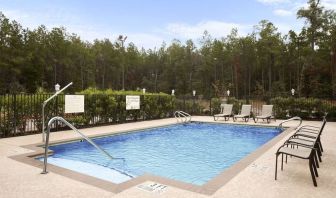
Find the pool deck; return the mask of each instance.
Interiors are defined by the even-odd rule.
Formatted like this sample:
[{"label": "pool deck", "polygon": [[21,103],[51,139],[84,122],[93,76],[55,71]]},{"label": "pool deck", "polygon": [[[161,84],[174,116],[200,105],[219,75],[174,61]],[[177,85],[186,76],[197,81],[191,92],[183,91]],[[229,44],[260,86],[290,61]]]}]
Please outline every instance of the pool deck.
[{"label": "pool deck", "polygon": [[[322,159],[323,161],[318,170],[319,176],[317,179],[318,187],[314,187],[310,175],[307,161],[293,158],[289,158],[288,163],[284,165],[284,171],[278,170],[278,181],[274,180],[275,153],[277,149],[287,137],[288,135],[269,149],[236,175],[218,190],[210,195],[194,192],[169,185],[161,192],[149,192],[135,186],[116,194],[106,189],[91,185],[51,172],[45,175],[41,175],[41,168],[35,167],[15,160],[10,157],[32,152],[33,151],[24,146],[41,143],[41,134],[9,138],[0,139],[0,197],[8,198],[17,197],[21,198],[28,197],[44,198],[49,197],[118,197],[123,198],[132,197],[140,197],[144,198],[149,197],[240,197],[293,197],[297,198],[304,197],[319,197],[330,198],[335,197],[336,193],[336,122],[327,122],[325,129],[321,138],[324,148]],[[98,135],[158,126],[176,123],[176,119],[164,119],[99,127],[79,130],[89,136],[93,136]],[[58,141],[76,138],[78,135],[70,131],[51,133],[51,141]],[[213,122],[213,118],[205,116],[194,117],[192,121],[202,121]],[[320,126],[321,122],[313,121],[304,121],[303,124]],[[258,125],[277,126],[281,120],[277,120],[276,122],[272,121],[271,124],[264,124],[259,122]],[[297,122],[293,121],[285,126],[295,126]],[[152,181],[143,181],[143,185],[150,184]],[[223,123],[233,123],[231,120],[226,122],[222,121],[216,121]],[[247,124],[255,124],[251,120]],[[241,124],[246,124],[243,122],[235,122]]]}]

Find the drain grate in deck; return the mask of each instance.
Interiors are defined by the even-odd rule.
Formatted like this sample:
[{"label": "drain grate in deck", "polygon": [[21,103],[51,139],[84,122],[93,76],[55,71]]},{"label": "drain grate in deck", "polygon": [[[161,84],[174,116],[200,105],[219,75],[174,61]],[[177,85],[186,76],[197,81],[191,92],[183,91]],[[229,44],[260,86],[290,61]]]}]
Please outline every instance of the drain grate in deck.
[{"label": "drain grate in deck", "polygon": [[164,193],[167,188],[167,186],[162,184],[156,183],[144,183],[146,184],[142,184],[137,186],[138,188],[146,191],[149,192],[160,194]]}]

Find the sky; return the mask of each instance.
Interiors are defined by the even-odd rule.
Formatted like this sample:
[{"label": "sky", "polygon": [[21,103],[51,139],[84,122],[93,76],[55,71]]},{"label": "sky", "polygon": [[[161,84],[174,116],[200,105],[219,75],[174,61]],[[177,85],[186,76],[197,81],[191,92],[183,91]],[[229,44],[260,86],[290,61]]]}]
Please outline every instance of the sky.
[{"label": "sky", "polygon": [[[147,49],[161,46],[164,40],[168,45],[174,38],[184,42],[188,39],[192,39],[197,44],[202,36],[203,32],[207,30],[213,38],[220,38],[224,37],[230,33],[232,28],[237,28],[239,35],[244,36],[253,31],[253,27],[261,21],[265,19],[270,21],[277,27],[279,32],[286,34],[289,30],[300,31],[304,24],[302,19],[298,20],[296,17],[297,10],[307,6],[307,0],[118,0],[0,0],[0,10],[9,19],[18,21],[23,27],[27,27],[33,29],[42,24],[50,29],[54,27],[65,27],[68,32],[77,34],[84,40],[90,41],[107,38],[114,42],[119,35],[127,35],[126,43],[132,42],[139,47],[143,47]],[[336,10],[336,0],[321,0],[324,7],[328,9],[332,9]]]}]

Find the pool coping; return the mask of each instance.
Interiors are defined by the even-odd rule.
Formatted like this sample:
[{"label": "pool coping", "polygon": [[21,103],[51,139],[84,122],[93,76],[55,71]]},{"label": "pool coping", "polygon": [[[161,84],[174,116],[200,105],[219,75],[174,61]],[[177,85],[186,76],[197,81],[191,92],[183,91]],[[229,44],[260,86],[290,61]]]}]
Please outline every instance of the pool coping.
[{"label": "pool coping", "polygon": [[[200,186],[184,182],[163,177],[147,173],[141,176],[132,179],[122,183],[118,184],[81,173],[57,166],[48,163],[48,171],[57,174],[97,187],[115,193],[119,193],[130,188],[138,185],[147,181],[151,181],[189,191],[206,195],[212,195],[253,162],[276,144],[294,130],[294,128],[288,128],[272,139],[228,168],[224,170],[219,174],[203,185]],[[20,147],[32,150],[32,152],[22,154],[8,157],[14,160],[40,168],[43,169],[43,162],[35,159],[35,158],[44,154],[44,148],[41,147],[45,144],[39,143],[27,145]],[[172,125],[175,124],[165,124],[153,127],[139,128],[124,131],[103,133],[103,134],[88,136],[91,138],[100,138],[106,136],[115,135],[125,133],[131,133],[135,131]],[[51,142],[50,145],[72,142],[81,140],[83,138],[70,138]],[[219,123],[218,124],[241,125],[245,125],[247,124],[231,123]],[[255,126],[268,127],[263,125],[248,125],[251,126]],[[50,149],[48,152],[49,155],[53,153]],[[205,122],[208,123],[217,123],[215,122]]]}]

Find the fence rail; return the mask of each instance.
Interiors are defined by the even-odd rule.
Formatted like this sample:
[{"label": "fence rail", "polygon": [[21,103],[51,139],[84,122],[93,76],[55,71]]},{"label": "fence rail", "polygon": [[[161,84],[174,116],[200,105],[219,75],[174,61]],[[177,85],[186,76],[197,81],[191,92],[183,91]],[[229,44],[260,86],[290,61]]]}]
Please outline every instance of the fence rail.
[{"label": "fence rail", "polygon": [[[126,111],[125,95],[99,95],[89,94],[85,95],[85,112],[77,114],[64,114],[64,95],[60,94],[51,101],[48,104],[45,109],[45,117],[46,121],[55,116],[62,116],[78,127],[90,127],[94,126],[128,122],[140,120],[157,119],[162,118],[171,117],[174,110],[174,105],[172,100],[172,96],[158,95],[140,95],[140,110],[134,110]],[[41,114],[43,101],[51,96],[51,94],[15,94],[11,95],[0,95],[0,137],[7,137],[31,134],[41,132],[42,128],[42,118]],[[53,132],[66,127],[61,123],[55,123],[52,127]]]},{"label": "fence rail", "polygon": [[[85,113],[75,114],[64,114],[64,102],[65,98],[63,94],[59,95],[47,105],[45,111],[46,121],[55,116],[62,116],[79,128],[136,121],[172,117],[174,111],[181,110],[189,113],[193,115],[212,115],[220,112],[220,103],[229,103],[234,104],[233,112],[238,113],[242,104],[248,103],[252,105],[252,113],[258,116],[261,112],[263,104],[273,104],[276,118],[284,118],[298,116],[307,119],[320,119],[327,111],[329,120],[336,120],[336,101],[332,100],[309,98],[273,98],[268,101],[259,99],[239,100],[232,98],[218,99],[220,98],[204,99],[199,97],[187,96],[174,97],[169,95],[140,95],[140,110],[134,110],[126,111],[125,95],[110,95],[88,94],[81,94],[85,96]],[[52,94],[14,94],[12,95],[0,95],[0,137],[7,137],[38,133],[42,131],[42,123],[41,110],[43,101],[50,97]],[[64,125],[60,123],[55,123],[52,127],[53,132],[64,128]]]}]

